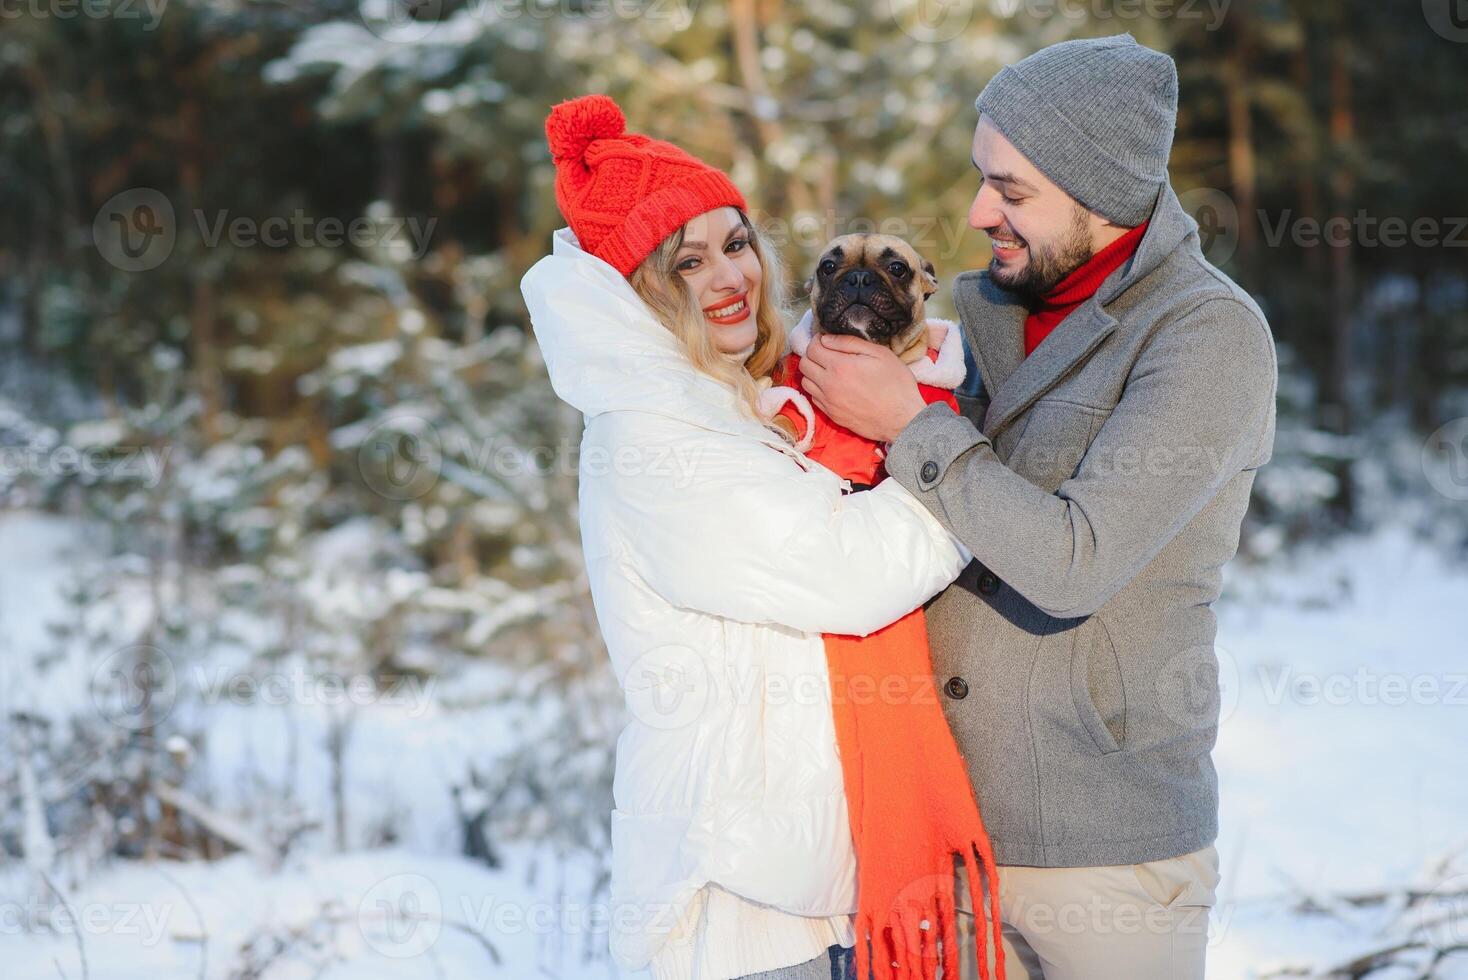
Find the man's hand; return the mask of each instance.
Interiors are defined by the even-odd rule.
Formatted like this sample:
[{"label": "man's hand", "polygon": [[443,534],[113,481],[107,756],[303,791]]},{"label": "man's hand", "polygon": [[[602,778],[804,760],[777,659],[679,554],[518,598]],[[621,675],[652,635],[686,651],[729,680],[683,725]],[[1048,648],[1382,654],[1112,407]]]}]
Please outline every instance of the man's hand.
[{"label": "man's hand", "polygon": [[912,419],[926,407],[911,370],[888,348],[854,336],[818,334],[811,342],[801,364],[803,387],[821,410],[838,423],[864,437],[885,443],[893,441]]}]

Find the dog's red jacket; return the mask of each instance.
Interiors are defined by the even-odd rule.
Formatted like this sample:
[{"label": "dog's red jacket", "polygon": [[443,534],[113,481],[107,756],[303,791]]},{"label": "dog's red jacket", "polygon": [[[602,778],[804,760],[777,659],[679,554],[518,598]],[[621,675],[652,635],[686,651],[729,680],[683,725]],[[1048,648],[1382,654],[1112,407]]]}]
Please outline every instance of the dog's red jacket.
[{"label": "dog's red jacket", "polygon": [[[812,314],[808,311],[791,336],[792,352],[781,365],[779,384],[763,394],[762,405],[767,413],[783,415],[795,425],[800,449],[812,458],[855,485],[872,486],[886,477],[882,444],[861,436],[836,422],[808,400],[802,389],[801,361],[812,338]],[[910,364],[925,403],[945,402],[958,412],[958,405],[953,391],[964,379],[962,340],[956,323],[931,317],[928,322],[930,343],[926,359]]]}]

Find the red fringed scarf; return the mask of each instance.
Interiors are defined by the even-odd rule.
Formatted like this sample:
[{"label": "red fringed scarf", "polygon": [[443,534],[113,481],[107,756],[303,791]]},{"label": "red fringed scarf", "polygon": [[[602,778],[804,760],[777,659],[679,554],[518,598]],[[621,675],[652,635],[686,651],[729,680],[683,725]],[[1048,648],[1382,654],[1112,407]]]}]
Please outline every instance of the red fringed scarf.
[{"label": "red fringed scarf", "polygon": [[997,869],[965,766],[941,710],[929,655],[924,613],[920,608],[868,637],[826,635],[825,643],[832,686],[834,718],[857,860],[858,910],[855,924],[857,977],[875,980],[934,980],[940,955],[945,979],[960,977],[955,919],[955,855],[965,861],[975,925],[979,977],[988,980],[983,881],[987,878],[997,978],[1004,978]]}]

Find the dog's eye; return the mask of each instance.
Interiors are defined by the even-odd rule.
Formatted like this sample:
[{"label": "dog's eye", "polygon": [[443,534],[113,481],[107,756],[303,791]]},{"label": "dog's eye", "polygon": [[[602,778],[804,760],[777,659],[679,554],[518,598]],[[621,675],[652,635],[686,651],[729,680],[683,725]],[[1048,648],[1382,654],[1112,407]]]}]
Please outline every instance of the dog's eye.
[{"label": "dog's eye", "polygon": [[824,275],[830,275],[835,271],[837,264],[833,259],[826,259],[819,264],[818,271]]},{"label": "dog's eye", "polygon": [[910,269],[905,263],[899,262],[894,262],[889,264],[888,269],[893,276],[899,278],[903,278],[910,274]]}]

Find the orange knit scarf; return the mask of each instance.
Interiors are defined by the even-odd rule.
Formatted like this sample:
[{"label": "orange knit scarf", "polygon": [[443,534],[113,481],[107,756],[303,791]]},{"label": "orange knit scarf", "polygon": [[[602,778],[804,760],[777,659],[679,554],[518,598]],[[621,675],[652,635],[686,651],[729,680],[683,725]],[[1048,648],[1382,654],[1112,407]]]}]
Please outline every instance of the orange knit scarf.
[{"label": "orange knit scarf", "polygon": [[[982,871],[987,880],[997,980],[1005,978],[996,865],[964,762],[941,710],[933,674],[923,609],[919,608],[867,638],[826,634],[825,643],[832,690],[834,719],[857,861],[858,910],[855,923],[857,980],[934,980],[941,957],[944,980],[958,980],[958,944],[955,927],[955,855],[965,862],[974,917],[980,980],[989,980]],[[886,476],[877,443],[865,439],[815,409],[816,434],[807,455],[854,483],[878,482]],[[779,383],[800,386],[799,356],[791,354],[781,366]],[[952,391],[919,384],[924,401],[943,401],[958,410]],[[803,431],[804,421],[791,405],[784,410],[797,431]]]},{"label": "orange knit scarf", "polygon": [[944,979],[957,980],[959,963],[955,919],[955,854],[964,860],[974,914],[979,977],[988,980],[983,882],[979,865],[987,878],[997,978],[1005,977],[996,865],[965,766],[941,710],[930,661],[924,614],[920,608],[866,638],[826,634],[825,643],[832,688],[834,718],[857,860],[858,910],[855,924],[857,977],[861,980],[934,980],[941,956]]}]

